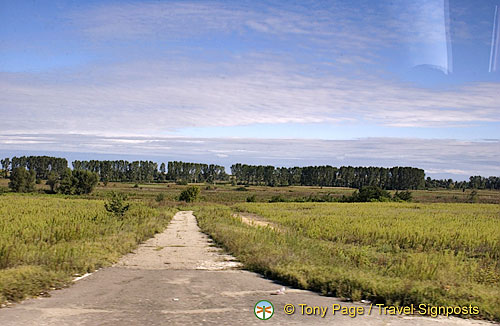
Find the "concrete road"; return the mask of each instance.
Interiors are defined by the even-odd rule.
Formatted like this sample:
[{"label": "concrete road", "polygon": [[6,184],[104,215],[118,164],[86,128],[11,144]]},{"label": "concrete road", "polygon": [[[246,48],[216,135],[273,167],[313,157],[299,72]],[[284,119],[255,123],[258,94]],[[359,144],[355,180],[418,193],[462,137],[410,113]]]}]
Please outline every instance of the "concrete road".
[{"label": "concrete road", "polygon": [[[239,263],[213,246],[208,237],[200,232],[192,212],[179,212],[173,219],[167,230],[141,245],[135,252],[125,256],[115,266],[101,270],[77,282],[71,287],[51,292],[51,297],[26,300],[9,308],[0,309],[0,325],[234,325],[381,325],[491,325],[491,323],[455,318],[437,318],[381,315],[375,305],[368,316],[369,305],[342,302],[334,298],[324,297],[312,292],[286,288],[284,294],[272,295],[283,287],[254,273],[238,270]],[[268,320],[259,320],[254,313],[254,306],[260,300],[268,300],[274,304],[274,315]],[[353,318],[338,313],[332,314],[332,304],[338,304],[344,307],[356,307],[364,309],[364,314]],[[301,314],[300,304],[328,308],[324,316]],[[285,304],[293,304],[296,310],[293,315],[284,314]]]}]

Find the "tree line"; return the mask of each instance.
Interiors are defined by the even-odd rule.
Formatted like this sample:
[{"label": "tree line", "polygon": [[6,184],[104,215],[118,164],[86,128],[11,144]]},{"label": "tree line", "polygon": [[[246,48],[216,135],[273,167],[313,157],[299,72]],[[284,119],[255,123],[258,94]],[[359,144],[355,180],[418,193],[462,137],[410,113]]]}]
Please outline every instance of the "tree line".
[{"label": "tree line", "polygon": [[[461,189],[500,189],[500,178],[493,176],[487,178],[480,176],[471,176],[468,181],[454,181],[450,179],[437,180],[429,177],[425,178],[424,170],[411,167],[394,167],[390,168],[376,167],[355,167],[349,166],[335,167],[331,166],[279,167],[259,165],[235,164],[231,166],[231,177],[225,172],[225,168],[219,165],[172,161],[160,164],[150,161],[102,160],[95,160],[83,161],[76,160],[72,162],[73,171],[88,171],[97,175],[97,181],[106,182],[152,182],[177,181],[196,183],[204,182],[227,181],[231,179],[234,183],[246,185],[288,186],[293,185],[316,186],[347,187],[359,189],[364,186],[376,186],[382,189],[392,189],[396,190],[434,188]],[[44,156],[21,156],[0,160],[3,175],[6,179],[14,169],[21,168],[27,170],[37,180],[50,180],[55,189],[66,176],[67,185],[71,179],[67,160],[63,158]]]},{"label": "tree line", "polygon": [[72,163],[75,170],[85,170],[97,173],[100,177],[101,181],[114,181],[121,182],[125,181],[140,182],[180,181],[191,182],[195,183],[204,182],[227,181],[228,177],[223,166],[211,164],[192,163],[179,161],[168,162],[167,165],[161,163],[159,167],[157,163],[150,161],[136,161],[130,162],[121,160],[113,161],[104,161],[92,160],[90,161],[75,161]]},{"label": "tree line", "polygon": [[276,168],[272,166],[238,164],[231,166],[232,174],[239,183],[253,185],[284,186],[294,185],[313,186],[345,187],[358,188],[365,186],[375,186],[385,189],[419,189],[424,187],[425,183],[425,175],[424,170],[410,167],[395,167],[391,168],[373,167],[361,167],[343,166],[339,168],[331,166],[318,166],[296,167],[288,168],[284,167]]},{"label": "tree line", "polygon": [[[82,161],[76,160],[72,162],[73,171],[86,171],[98,174],[98,180],[104,182],[146,182],[179,181],[191,182],[195,183],[204,182],[227,181],[230,177],[226,174],[224,166],[210,164],[193,163],[178,161],[159,164],[151,161],[135,161],[131,162],[124,160],[96,160]],[[68,163],[66,159],[46,156],[24,156],[20,157],[7,158],[0,160],[4,177],[8,178],[9,172],[17,168],[23,168],[29,172],[33,172],[37,180],[48,180],[50,176],[53,180],[55,174],[61,179],[68,174]]]},{"label": "tree line", "polygon": [[217,181],[226,181],[230,178],[226,173],[224,167],[219,165],[209,164],[192,163],[177,161],[168,162],[168,168],[167,179],[172,180],[184,180],[190,182],[207,182],[211,183]]},{"label": "tree line", "polygon": [[46,180],[51,172],[54,172],[60,175],[63,173],[68,166],[68,161],[64,158],[53,157],[47,156],[23,156],[19,157],[7,158],[0,160],[3,170],[4,177],[7,177],[8,171],[13,169],[22,167],[26,169],[35,173],[36,179]]},{"label": "tree line", "polygon": [[108,160],[101,161],[97,160],[83,161],[76,160],[72,162],[73,170],[81,170],[93,172],[98,174],[100,181],[107,182],[111,181],[116,182],[130,181],[133,182],[151,182],[160,179],[160,174],[158,170],[158,164],[151,161],[136,161],[130,162],[123,160],[116,160],[112,161]]},{"label": "tree line", "polygon": [[296,167],[291,168],[257,165],[248,165],[239,163],[231,166],[232,175],[235,181],[240,184],[253,185],[284,186],[295,185],[314,186],[349,187],[359,189],[364,186],[376,186],[382,189],[398,190],[413,189],[436,188],[459,189],[500,189],[500,177],[492,176],[488,177],[476,176],[471,176],[468,181],[455,181],[451,179],[436,180],[429,177],[425,178],[424,170],[411,167],[394,167],[390,168],[376,167],[361,167],[343,166],[339,168],[331,166],[318,166]]},{"label": "tree line", "polygon": [[468,181],[455,181],[452,179],[432,179],[428,176],[425,182],[425,188],[434,188],[457,189],[500,189],[500,177],[492,176],[488,177],[488,178],[480,176],[470,176]]}]

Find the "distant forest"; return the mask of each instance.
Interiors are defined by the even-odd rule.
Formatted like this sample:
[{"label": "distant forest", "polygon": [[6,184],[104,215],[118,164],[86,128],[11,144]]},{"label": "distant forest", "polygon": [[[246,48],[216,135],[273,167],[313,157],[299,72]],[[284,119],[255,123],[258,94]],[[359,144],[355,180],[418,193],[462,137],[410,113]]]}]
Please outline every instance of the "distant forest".
[{"label": "distant forest", "polygon": [[[201,183],[226,182],[247,185],[285,186],[294,185],[344,187],[359,188],[366,186],[377,186],[381,188],[394,190],[436,188],[459,189],[500,189],[500,178],[493,176],[487,178],[480,176],[471,176],[468,181],[455,181],[451,179],[440,180],[425,178],[424,170],[411,167],[394,167],[390,168],[376,167],[361,167],[343,166],[338,168],[331,166],[284,167],[238,164],[231,165],[231,175],[226,174],[224,167],[219,165],[174,161],[159,164],[151,161],[97,160],[83,161],[72,161],[73,170],[81,170],[96,173],[102,182],[164,182],[168,181]],[[11,170],[18,168],[24,168],[35,173],[37,180],[47,180],[50,174],[62,176],[68,167],[67,159],[47,156],[23,156],[4,159],[0,160],[3,175],[7,178]]]}]

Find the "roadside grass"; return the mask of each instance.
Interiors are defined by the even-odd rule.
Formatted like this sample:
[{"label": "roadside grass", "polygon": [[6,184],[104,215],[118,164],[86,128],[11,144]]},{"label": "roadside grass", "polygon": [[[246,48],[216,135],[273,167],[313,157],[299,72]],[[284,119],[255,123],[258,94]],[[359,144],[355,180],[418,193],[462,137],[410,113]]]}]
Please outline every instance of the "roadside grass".
[{"label": "roadside grass", "polygon": [[122,219],[105,212],[103,200],[71,199],[55,196],[28,194],[29,195],[7,194],[0,197],[0,302],[18,301],[26,297],[35,295],[54,287],[60,287],[68,283],[75,274],[83,274],[111,264],[124,254],[130,251],[140,242],[165,229],[174,213],[174,208],[157,208],[149,207],[139,202],[133,202],[130,209]]},{"label": "roadside grass", "polygon": [[[434,306],[479,306],[480,316],[464,316],[500,321],[500,219],[500,209],[497,205],[461,204],[345,203],[277,203],[269,204],[239,204],[232,208],[221,206],[200,206],[194,208],[201,228],[241,261],[248,269],[302,288],[318,291],[324,294],[351,299],[355,301],[363,299],[390,305],[428,304]],[[278,225],[281,231],[277,231],[267,227],[253,227],[242,223],[240,219],[232,216],[233,211],[244,211],[257,214]]]}]

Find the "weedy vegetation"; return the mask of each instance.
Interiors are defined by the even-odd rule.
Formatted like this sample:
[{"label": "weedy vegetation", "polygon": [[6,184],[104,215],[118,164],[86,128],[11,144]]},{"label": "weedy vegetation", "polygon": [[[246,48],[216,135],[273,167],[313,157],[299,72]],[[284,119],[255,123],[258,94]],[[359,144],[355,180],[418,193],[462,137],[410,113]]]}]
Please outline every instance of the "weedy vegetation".
[{"label": "weedy vegetation", "polygon": [[72,276],[94,271],[115,261],[122,255],[130,251],[140,242],[164,230],[176,210],[172,208],[153,208],[141,203],[135,203],[119,218],[105,211],[104,200],[91,200],[67,198],[60,196],[8,194],[0,197],[0,302],[20,300],[28,296],[35,295],[52,287],[60,287],[69,282]]},{"label": "weedy vegetation", "polygon": [[[33,174],[20,171],[16,190],[9,186],[9,179],[0,179],[0,302],[15,301],[69,284],[72,277],[109,265],[142,241],[165,229],[177,209],[194,209],[201,228],[245,264],[245,268],[292,285],[354,300],[366,299],[378,303],[405,305],[412,303],[425,303],[433,305],[478,305],[481,318],[500,321],[500,191],[484,189],[422,189],[407,191],[384,190],[370,186],[358,189],[343,187],[237,185],[234,178],[226,183],[189,183],[181,178],[174,182],[103,182],[96,186],[94,176],[90,174],[68,174],[61,166],[60,173],[46,176],[47,183],[36,184]],[[234,213],[255,216],[270,223],[274,228],[244,224]],[[29,194],[12,193],[12,190],[29,191]]]},{"label": "weedy vegetation", "polygon": [[[222,206],[200,207],[195,210],[201,228],[243,262],[246,268],[302,288],[318,291],[328,295],[344,297],[355,301],[365,299],[373,302],[398,305],[420,304],[462,306],[474,305],[479,307],[482,318],[500,321],[500,207],[495,205],[467,204],[438,204],[378,203],[243,203],[230,207]],[[278,228],[249,226],[233,215],[234,211],[257,214]]]}]

